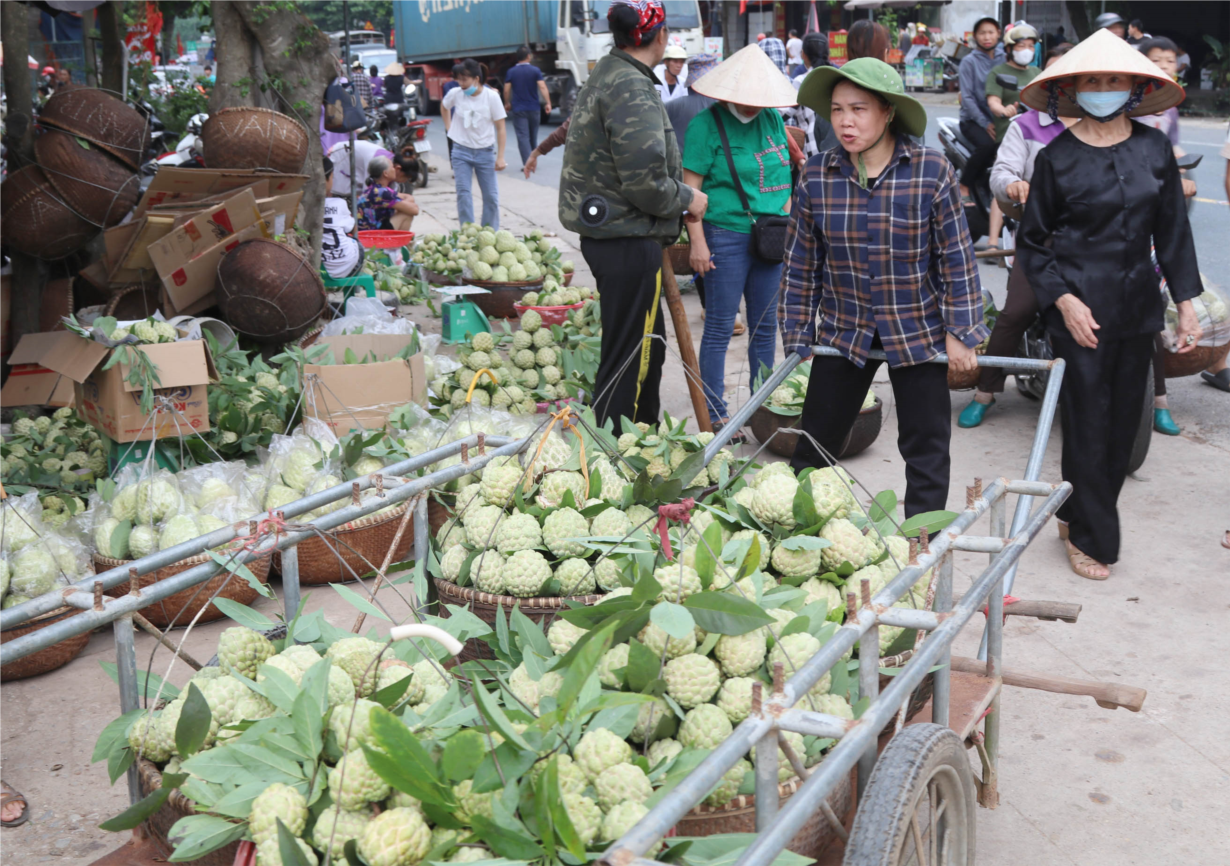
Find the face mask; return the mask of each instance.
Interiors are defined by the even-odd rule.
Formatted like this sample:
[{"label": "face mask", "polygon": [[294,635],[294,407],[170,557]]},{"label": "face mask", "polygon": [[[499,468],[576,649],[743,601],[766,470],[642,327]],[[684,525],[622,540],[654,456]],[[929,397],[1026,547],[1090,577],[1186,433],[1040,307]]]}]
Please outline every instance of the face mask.
[{"label": "face mask", "polygon": [[463,92],[466,96],[471,96],[475,95],[478,91],[477,85],[472,85],[472,86],[465,88]]},{"label": "face mask", "polygon": [[742,123],[747,124],[754,120],[759,115],[759,110],[750,117],[745,115],[737,109],[735,105],[731,103],[727,103],[727,107],[730,113]]},{"label": "face mask", "polygon": [[1023,66],[1028,65],[1031,63],[1034,57],[1034,51],[1031,49],[1020,49],[1013,52],[1013,58],[1016,63]]},{"label": "face mask", "polygon": [[1108,120],[1116,116],[1129,99],[1130,91],[1124,90],[1122,91],[1078,92],[1076,96],[1076,102],[1086,113],[1095,119],[1104,119]]}]

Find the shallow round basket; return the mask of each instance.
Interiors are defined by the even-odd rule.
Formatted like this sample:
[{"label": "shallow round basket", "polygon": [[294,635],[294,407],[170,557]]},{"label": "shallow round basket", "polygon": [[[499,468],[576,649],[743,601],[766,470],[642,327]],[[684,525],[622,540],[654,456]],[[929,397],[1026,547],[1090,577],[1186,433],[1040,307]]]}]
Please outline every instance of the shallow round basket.
[{"label": "shallow round basket", "polygon": [[[246,605],[255,600],[259,593],[242,577],[224,571],[215,575],[207,581],[174,594],[141,610],[141,614],[159,628],[187,627],[204,607],[198,623],[210,622],[223,618],[223,612],[210,601],[215,597],[229,599]],[[144,588],[212,560],[207,554],[200,554],[141,576],[138,585]],[[130,565],[133,560],[120,560],[94,552],[93,557],[96,573]],[[270,555],[247,563],[247,567],[261,583],[267,583],[271,562]],[[128,594],[128,584],[124,583],[104,592],[111,598],[121,598]]]},{"label": "shallow round basket", "polygon": [[542,323],[546,325],[564,325],[570,311],[583,308],[584,302],[578,304],[555,306],[530,306],[519,304],[514,304],[514,308],[518,317],[522,315],[527,310],[533,310],[539,313],[542,319]]},{"label": "shallow round basket", "polygon": [[429,284],[438,286],[458,285],[458,277],[451,275],[446,275],[438,273],[423,267],[423,277]]},{"label": "shallow round basket", "polygon": [[113,155],[135,171],[141,166],[148,142],[148,123],[143,115],[120,99],[105,91],[93,88],[74,87],[54,93],[42,108],[38,118],[40,125],[53,127],[87,140]]},{"label": "shallow round basket", "polygon": [[[730,833],[755,834],[755,795],[739,795],[731,802],[719,807],[701,805],[688,812],[675,826],[676,836],[699,837]],[[819,858],[837,837],[821,810],[817,808],[786,848],[811,859]],[[843,777],[826,800],[838,819],[844,821],[854,807],[852,772]],[[779,785],[780,804],[784,805],[802,784],[799,779],[793,778]]]},{"label": "shallow round basket", "polygon": [[968,390],[976,387],[979,379],[981,368],[976,368],[972,371],[958,372],[949,366],[947,374],[948,386],[950,390]]},{"label": "shallow round basket", "polygon": [[114,294],[107,303],[105,313],[122,321],[146,318],[160,309],[159,291],[152,286],[136,284],[128,287]]},{"label": "shallow round basket", "polygon": [[88,221],[104,228],[116,225],[133,209],[140,194],[139,177],[131,168],[101,149],[63,131],[48,128],[35,140],[34,149],[36,160],[51,184],[71,208]]},{"label": "shallow round basket", "polygon": [[[537,624],[561,611],[569,609],[567,601],[579,602],[590,607],[606,597],[602,594],[567,597],[548,596],[527,598],[485,593],[469,587],[461,587],[452,582],[433,577],[438,592],[440,604],[439,615],[447,618],[448,612],[444,605],[452,605],[464,607],[494,628],[498,609],[503,607],[506,617],[512,608],[517,608]],[[466,641],[459,658],[464,661],[495,658],[486,642],[478,639],[471,639]]]},{"label": "shallow round basket", "polygon": [[363,246],[368,249],[395,249],[411,245],[415,236],[414,232],[408,231],[384,230],[363,230],[358,232],[358,239]]},{"label": "shallow round basket", "polygon": [[12,172],[0,187],[0,234],[8,246],[27,255],[49,260],[63,258],[78,250],[96,235],[99,229],[74,211],[52,185],[38,165],[29,165]]},{"label": "shallow round basket", "polygon": [[[784,416],[773,412],[762,404],[753,414],[749,424],[758,443],[767,444],[768,450],[780,456],[793,457],[799,434],[797,430],[800,416]],[[883,421],[883,402],[877,395],[874,405],[860,411],[837,456],[840,459],[853,456],[867,449],[878,437]]]},{"label": "shallow round basket", "polygon": [[307,129],[297,119],[268,109],[249,107],[231,107],[212,113],[203,126],[201,133],[207,168],[267,169],[282,173],[300,173],[308,153],[309,137]]},{"label": "shallow round basket", "polygon": [[277,345],[295,341],[310,329],[327,306],[327,295],[318,270],[312,267],[301,254],[288,245],[264,238],[255,238],[240,244],[224,255],[218,266],[216,283],[219,306],[226,322],[236,331],[264,344]]},{"label": "shallow round basket", "polygon": [[673,272],[677,275],[689,275],[693,274],[693,270],[690,264],[690,243],[680,243],[668,246],[667,248]]},{"label": "shallow round basket", "polygon": [[1175,378],[1195,375],[1226,358],[1230,347],[1229,343],[1221,346],[1196,346],[1192,351],[1181,354],[1169,351],[1163,352],[1165,378]]},{"label": "shallow round basket", "polygon": [[527,292],[541,288],[541,282],[518,284],[473,281],[473,285],[489,289],[489,293],[468,296],[488,318],[517,318],[519,314],[516,308],[520,300]]},{"label": "shallow round basket", "polygon": [[[26,678],[46,673],[63,666],[80,654],[89,641],[90,633],[86,631],[0,667],[0,682]],[[34,618],[13,628],[0,632],[1,644],[47,627],[80,612],[75,608],[67,606]]]},{"label": "shallow round basket", "polygon": [[[934,672],[928,672],[911,694],[910,700],[907,706],[906,723],[916,716],[933,696],[934,684]],[[880,660],[880,669],[901,668],[914,656],[914,649],[908,649],[894,656],[885,657]],[[882,673],[879,677],[879,689],[882,693],[893,681],[893,677]]]},{"label": "shallow round basket", "polygon": [[[197,814],[193,802],[178,790],[174,790],[161,806],[146,820],[145,825],[151,834],[170,850],[173,846],[168,838],[169,832],[176,822],[185,817]],[[235,841],[190,862],[197,866],[232,866],[236,861],[240,841]],[[162,787],[162,774],[155,764],[141,757],[136,764],[143,798]]]},{"label": "shallow round basket", "polygon": [[[298,555],[299,581],[301,585],[317,585],[352,581],[380,568],[386,557],[395,537],[403,515],[410,504],[402,502],[390,515],[370,515],[327,532],[324,538],[318,536],[306,539],[297,545]],[[394,563],[404,561],[410,554],[414,539],[412,516],[390,561]],[[277,553],[278,559],[277,568],[281,571],[281,556]]]}]

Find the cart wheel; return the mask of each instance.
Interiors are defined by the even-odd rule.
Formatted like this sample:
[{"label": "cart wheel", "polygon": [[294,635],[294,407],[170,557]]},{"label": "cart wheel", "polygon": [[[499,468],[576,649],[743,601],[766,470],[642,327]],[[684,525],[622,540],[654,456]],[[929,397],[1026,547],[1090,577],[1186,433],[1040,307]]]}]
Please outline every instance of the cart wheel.
[{"label": "cart wheel", "polygon": [[890,741],[876,763],[857,811],[843,860],[844,866],[973,866],[975,855],[975,796],[973,779],[962,742],[950,728],[932,724],[916,724],[906,727]]}]

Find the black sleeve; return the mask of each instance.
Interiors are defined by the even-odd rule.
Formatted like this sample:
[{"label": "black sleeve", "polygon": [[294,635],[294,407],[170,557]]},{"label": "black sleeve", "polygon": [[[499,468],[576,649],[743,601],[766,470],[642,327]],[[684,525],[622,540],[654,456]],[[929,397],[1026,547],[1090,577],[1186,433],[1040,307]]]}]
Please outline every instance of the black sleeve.
[{"label": "black sleeve", "polygon": [[1046,243],[1055,230],[1062,203],[1058,186],[1048,153],[1044,148],[1036,158],[1023,220],[1016,242],[1022,268],[1040,306],[1044,309],[1054,305],[1059,298],[1070,291],[1062,275],[1054,252]]},{"label": "black sleeve", "polygon": [[1167,146],[1164,153],[1165,165],[1163,171],[1159,199],[1153,231],[1154,243],[1158,261],[1172,297],[1176,303],[1198,297],[1203,290],[1180,174],[1172,148]]}]

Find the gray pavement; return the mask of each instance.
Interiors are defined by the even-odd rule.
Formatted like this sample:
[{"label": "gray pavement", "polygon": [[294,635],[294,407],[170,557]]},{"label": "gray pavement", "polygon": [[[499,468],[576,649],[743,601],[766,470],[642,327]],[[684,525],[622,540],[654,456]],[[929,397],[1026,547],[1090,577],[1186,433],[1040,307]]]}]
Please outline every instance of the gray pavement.
[{"label": "gray pavement", "polygon": [[[1230,413],[1211,389],[1188,380],[1172,380],[1172,406],[1185,431],[1179,438],[1155,436],[1147,464],[1126,484],[1120,500],[1125,546],[1111,580],[1093,583],[1073,575],[1049,526],[1023,558],[1014,594],[1023,598],[1064,600],[1084,605],[1077,625],[1008,619],[1004,663],[1011,669],[1143,686],[1150,694],[1140,714],[1100,709],[1089,699],[1008,688],[1003,699],[999,809],[977,811],[978,862],[984,866],[1021,866],[1181,863],[1214,866],[1230,863],[1230,843],[1223,828],[1230,797],[1230,705],[1225,668],[1230,553],[1217,544],[1230,523]],[[112,634],[97,632],[81,656],[52,675],[6,683],[0,691],[2,777],[30,798],[33,818],[25,827],[0,831],[3,862],[84,866],[125,839],[95,828],[127,806],[125,784],[109,785],[105,768],[88,760],[97,734],[118,712],[117,692],[98,664],[115,658]],[[959,503],[972,478],[1020,477],[1037,420],[1037,406],[1010,389],[978,430],[953,430],[951,503]],[[577,263],[577,284],[594,285],[573,236],[560,228],[550,179],[559,175],[545,159],[534,182],[512,172],[520,164],[512,144],[508,170],[500,178],[503,226],[519,233],[535,226],[557,234],[557,244]],[[883,371],[873,387],[886,403],[884,429],[870,449],[846,462],[848,468],[869,490],[903,489],[903,464],[894,446],[899,419]],[[452,182],[440,140],[432,159],[439,170],[417,197],[424,211],[414,224],[416,232],[442,231],[456,224]],[[662,387],[663,408],[677,418],[693,415],[672,328]],[[356,615],[332,588],[305,589],[309,611],[323,608],[331,623],[348,628]],[[735,338],[728,356],[728,393],[734,404],[746,399],[745,338]],[[211,656],[226,620],[196,628],[185,639],[185,648],[199,659]],[[957,590],[966,588],[985,560],[965,553],[957,558]],[[1059,479],[1060,432],[1051,435],[1041,477]],[[696,294],[683,296],[694,344],[704,328]],[[958,641],[957,652],[973,656],[982,624],[975,620]],[[396,619],[410,613],[394,587],[379,596]],[[1005,270],[983,264],[983,282],[1002,297]],[[426,330],[439,332],[439,322],[420,305],[405,311]],[[138,663],[148,667],[154,641],[138,631]],[[169,654],[161,648],[153,657],[153,670],[166,674]],[[191,673],[180,663],[169,674],[180,685]],[[276,602],[260,600],[253,607],[273,616]],[[953,394],[954,417],[969,395]],[[381,633],[388,626],[368,620]]]}]

